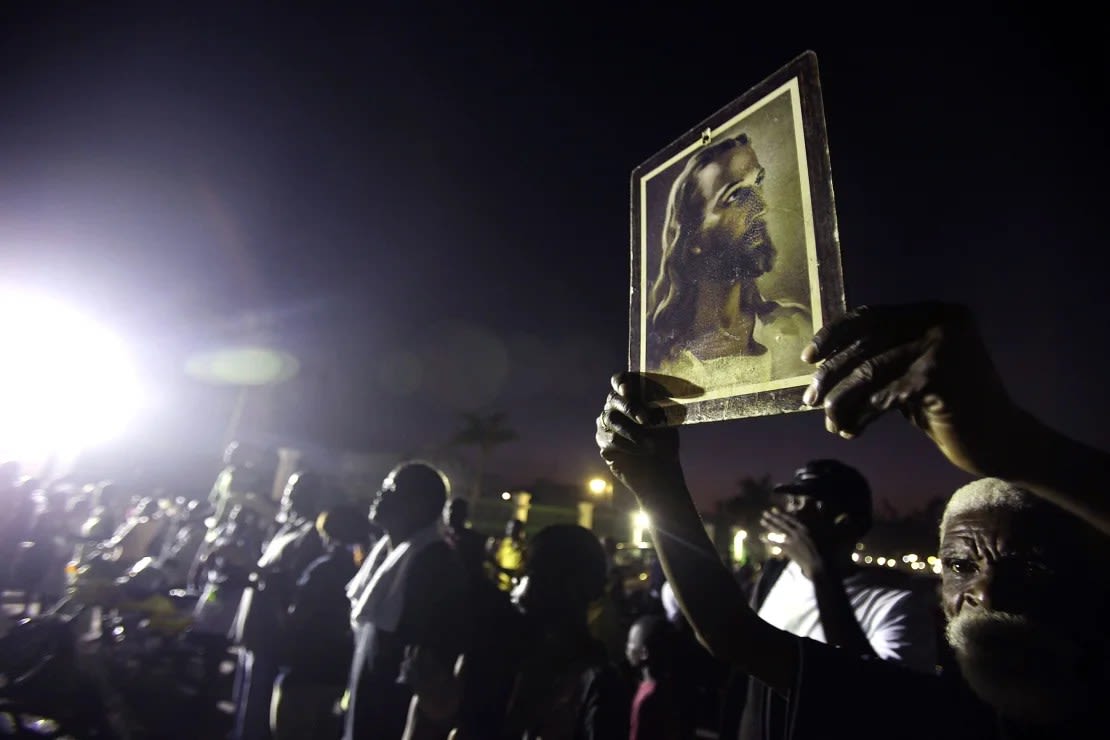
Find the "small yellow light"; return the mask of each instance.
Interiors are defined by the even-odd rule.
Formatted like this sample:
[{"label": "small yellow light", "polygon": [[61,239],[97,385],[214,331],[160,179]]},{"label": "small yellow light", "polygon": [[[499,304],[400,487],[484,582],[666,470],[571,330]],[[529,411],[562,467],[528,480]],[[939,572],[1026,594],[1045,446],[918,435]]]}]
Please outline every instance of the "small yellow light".
[{"label": "small yellow light", "polygon": [[636,545],[641,546],[645,544],[645,536],[651,525],[650,517],[644,510],[637,510],[631,514],[632,536],[632,543]]},{"label": "small yellow light", "polygon": [[502,501],[508,501],[512,498],[510,492],[506,491],[501,494]]},{"label": "small yellow light", "polygon": [[737,530],[734,535],[732,545],[732,556],[735,561],[740,562],[745,559],[745,542],[747,534],[745,530]]},{"label": "small yellow light", "polygon": [[860,558],[860,556],[858,552],[854,552],[851,557],[852,557],[853,562],[859,562]]},{"label": "small yellow light", "polygon": [[769,542],[781,544],[785,542],[786,538],[785,534],[775,532],[771,532],[766,535],[766,538]]},{"label": "small yellow light", "polygon": [[601,478],[592,478],[588,483],[588,488],[591,493],[596,495],[600,495],[605,493],[608,487],[607,481]]},{"label": "small yellow light", "polygon": [[774,555],[778,555],[782,553],[782,548],[778,546],[773,546],[771,549],[771,554]]},{"label": "small yellow light", "polygon": [[876,562],[879,566],[883,566],[885,565],[887,561],[885,557],[879,557]]}]

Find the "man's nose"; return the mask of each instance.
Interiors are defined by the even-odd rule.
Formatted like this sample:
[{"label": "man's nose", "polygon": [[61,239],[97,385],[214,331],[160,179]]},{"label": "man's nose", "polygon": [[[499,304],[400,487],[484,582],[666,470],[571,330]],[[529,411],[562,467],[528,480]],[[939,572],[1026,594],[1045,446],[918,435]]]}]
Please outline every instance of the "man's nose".
[{"label": "man's nose", "polygon": [[973,580],[968,583],[962,595],[964,607],[999,611],[1019,614],[1025,612],[1027,584],[1005,570],[988,566],[978,573]]},{"label": "man's nose", "polygon": [[992,587],[992,575],[988,572],[980,572],[972,581],[967,584],[961,595],[961,608],[993,610]]}]

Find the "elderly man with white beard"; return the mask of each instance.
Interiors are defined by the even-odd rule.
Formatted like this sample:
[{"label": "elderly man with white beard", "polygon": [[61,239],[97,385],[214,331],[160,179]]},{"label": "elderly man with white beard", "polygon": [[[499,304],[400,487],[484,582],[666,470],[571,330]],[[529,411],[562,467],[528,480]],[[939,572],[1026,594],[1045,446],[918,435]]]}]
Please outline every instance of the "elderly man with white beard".
[{"label": "elderly man with white beard", "polygon": [[618,374],[597,423],[597,442],[610,468],[635,494],[652,521],[655,545],[681,607],[700,639],[714,655],[765,682],[788,700],[788,719],[782,738],[1048,738],[1104,736],[1108,704],[1100,699],[1110,691],[1110,580],[1105,577],[1110,501],[1100,487],[1110,476],[1110,455],[1073,441],[1045,426],[1009,400],[967,309],[943,303],[855,310],[819,332],[802,357],[820,363],[804,402],[823,408],[828,431],[852,439],[884,412],[896,408],[931,439],[949,461],[980,479],[956,492],[949,503],[941,527],[942,595],[948,636],[962,675],[923,676],[881,660],[790,635],[762,621],[751,609],[709,541],[685,484],[676,429],[665,427],[653,400],[661,390],[649,376]]},{"label": "elderly man with white beard", "polygon": [[1047,727],[1063,717],[1083,718],[1107,690],[1109,590],[1099,571],[1108,563],[1105,539],[1080,520],[1015,485],[996,478],[984,478],[959,489],[948,502],[941,524],[939,553],[943,567],[941,594],[947,622],[946,634],[964,678],[974,692],[1004,716]]}]

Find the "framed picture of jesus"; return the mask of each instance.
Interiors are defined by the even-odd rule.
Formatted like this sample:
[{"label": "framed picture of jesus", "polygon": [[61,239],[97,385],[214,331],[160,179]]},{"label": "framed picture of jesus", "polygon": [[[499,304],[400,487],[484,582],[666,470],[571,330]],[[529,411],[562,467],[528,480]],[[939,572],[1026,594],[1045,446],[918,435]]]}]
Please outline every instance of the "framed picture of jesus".
[{"label": "framed picture of jesus", "polygon": [[629,368],[646,374],[658,392],[650,394],[672,424],[711,421],[802,410],[801,396],[815,369],[799,358],[815,331],[844,312],[845,302],[827,139],[816,58],[808,51],[705,120],[635,169],[632,176],[632,268],[630,314]]}]

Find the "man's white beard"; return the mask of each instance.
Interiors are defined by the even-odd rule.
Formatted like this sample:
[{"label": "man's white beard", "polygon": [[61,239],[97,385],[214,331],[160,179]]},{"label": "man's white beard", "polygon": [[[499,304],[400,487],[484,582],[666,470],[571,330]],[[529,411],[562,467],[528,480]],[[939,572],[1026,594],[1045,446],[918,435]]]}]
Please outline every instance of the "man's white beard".
[{"label": "man's white beard", "polygon": [[[1031,622],[1027,617],[998,612],[984,612],[973,610],[963,612],[948,622],[946,634],[967,683],[978,696],[1006,717],[1038,725],[1056,725],[1074,720],[1091,711],[1094,692],[1104,685],[1104,670],[1107,653],[1105,644],[1087,634],[1077,634]],[[1094,644],[1086,645],[1080,641],[1085,638]]]}]

